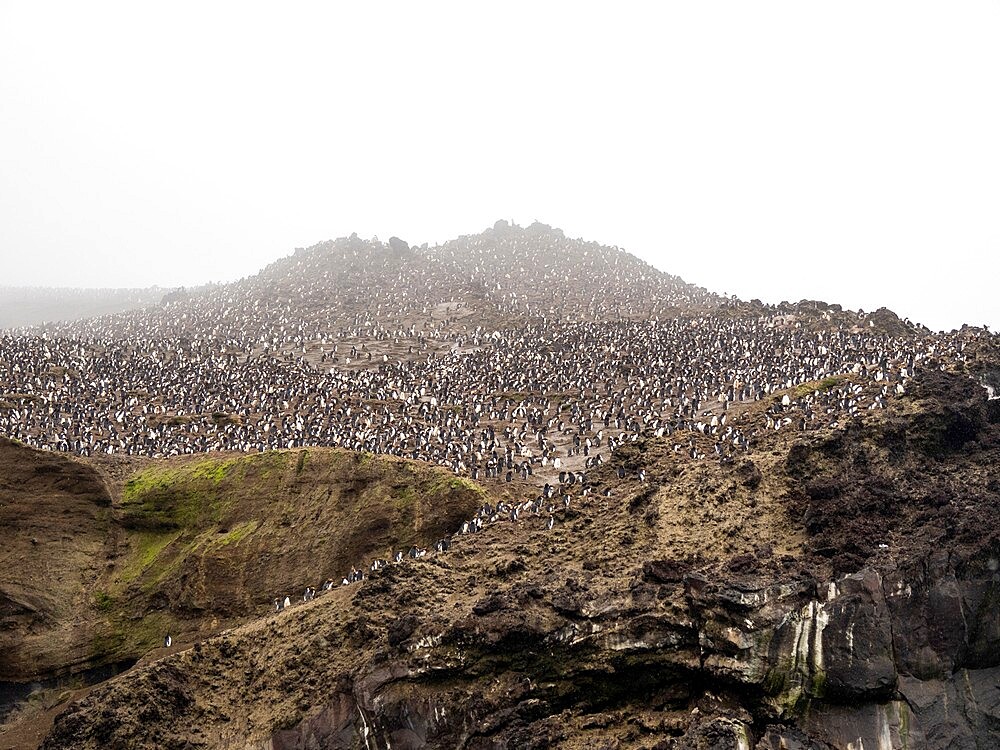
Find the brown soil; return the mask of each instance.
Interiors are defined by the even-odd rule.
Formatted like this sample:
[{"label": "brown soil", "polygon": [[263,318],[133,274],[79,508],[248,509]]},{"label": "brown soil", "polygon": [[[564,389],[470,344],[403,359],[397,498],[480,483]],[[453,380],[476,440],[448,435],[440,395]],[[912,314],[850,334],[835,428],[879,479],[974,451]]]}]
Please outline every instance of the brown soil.
[{"label": "brown soil", "polygon": [[351,568],[413,545],[428,547],[471,515],[484,499],[481,489],[444,471],[414,462],[330,449],[316,449],[245,456],[225,455],[188,457],[163,461],[106,457],[89,463],[0,441],[0,552],[6,573],[0,576],[0,601],[3,617],[0,633],[0,684],[8,702],[34,692],[35,698],[20,712],[19,723],[40,730],[53,716],[51,704],[80,696],[72,691],[82,683],[121,670],[156,649],[167,632],[178,644],[194,642],[270,610],[274,596],[300,598],[306,585],[318,586],[329,576],[339,581]]},{"label": "brown soil", "polygon": [[92,593],[113,553],[114,537],[109,533],[112,513],[110,493],[99,475],[84,463],[54,454],[28,450],[0,437],[0,527],[2,534],[0,557],[0,682],[20,679],[86,662],[90,650]]}]

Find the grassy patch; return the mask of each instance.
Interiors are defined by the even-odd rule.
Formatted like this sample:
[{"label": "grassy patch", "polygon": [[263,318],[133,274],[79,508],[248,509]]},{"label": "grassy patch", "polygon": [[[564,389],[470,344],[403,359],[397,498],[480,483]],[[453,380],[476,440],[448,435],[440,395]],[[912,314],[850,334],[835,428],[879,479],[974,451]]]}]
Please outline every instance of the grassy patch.
[{"label": "grassy patch", "polygon": [[396,509],[400,509],[410,505],[417,500],[415,488],[410,484],[394,487],[391,496]]},{"label": "grassy patch", "polygon": [[151,613],[140,619],[128,618],[124,612],[114,612],[108,619],[106,628],[93,636],[90,643],[91,658],[96,662],[109,662],[131,655],[139,655],[162,644],[163,636],[171,630],[171,625],[175,622],[165,613]]},{"label": "grassy patch", "polygon": [[220,487],[240,464],[240,459],[225,459],[209,458],[172,468],[156,467],[147,468],[133,475],[125,484],[122,503],[125,514],[125,522],[128,527],[160,532],[188,528],[219,520],[222,512],[219,501]]},{"label": "grassy patch", "polygon": [[[182,613],[185,618],[237,617],[258,610],[245,602],[245,592],[286,588],[288,580],[316,579],[413,544],[424,546],[451,532],[480,505],[486,492],[476,483],[439,469],[400,459],[337,450],[313,449],[173,459],[152,464],[128,478],[117,510],[128,539],[128,556],[102,585],[110,594],[104,614],[107,625],[95,646],[108,659],[141,652],[160,643],[167,625],[176,624],[170,613]],[[284,555],[272,555],[266,567],[259,565],[262,555],[303,546],[325,550],[323,554],[287,560]]]},{"label": "grassy patch", "polygon": [[165,490],[171,485],[177,472],[171,469],[151,468],[139,472],[133,476],[126,482],[123,493],[123,502],[127,504],[141,502],[151,493],[160,490]]},{"label": "grassy patch", "polygon": [[212,542],[216,545],[225,546],[232,544],[236,544],[256,530],[261,523],[255,519],[238,525],[223,536],[217,538]]},{"label": "grassy patch", "polygon": [[475,495],[485,497],[485,492],[483,488],[473,481],[463,477],[453,476],[440,479],[432,484],[426,491],[430,494],[444,494],[455,491],[465,491],[474,493]]},{"label": "grassy patch", "polygon": [[205,479],[217,484],[221,483],[239,462],[237,459],[218,461],[213,459],[209,459],[192,464],[189,469],[191,478],[196,479]]},{"label": "grassy patch", "polygon": [[124,569],[119,577],[119,582],[128,583],[140,577],[154,562],[164,548],[179,537],[181,532],[163,533],[144,531],[138,533],[131,538],[134,548]]},{"label": "grassy patch", "polygon": [[115,602],[112,596],[107,592],[102,590],[96,592],[94,596],[94,603],[98,610],[102,612],[107,612],[113,609]]},{"label": "grassy patch", "polygon": [[850,379],[848,375],[836,375],[817,381],[809,381],[793,388],[776,392],[779,401],[781,396],[787,393],[792,400],[800,399],[817,391],[824,392],[830,390],[843,384]]}]

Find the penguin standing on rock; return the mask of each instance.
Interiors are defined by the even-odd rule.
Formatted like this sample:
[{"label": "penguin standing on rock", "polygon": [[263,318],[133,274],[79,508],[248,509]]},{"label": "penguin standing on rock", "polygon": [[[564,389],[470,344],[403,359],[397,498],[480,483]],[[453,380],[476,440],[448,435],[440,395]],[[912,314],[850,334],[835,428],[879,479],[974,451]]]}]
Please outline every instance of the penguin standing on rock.
[{"label": "penguin standing on rock", "polygon": [[167,634],[164,638],[164,643],[163,641],[164,648],[170,648],[172,645],[172,638],[170,634]]}]

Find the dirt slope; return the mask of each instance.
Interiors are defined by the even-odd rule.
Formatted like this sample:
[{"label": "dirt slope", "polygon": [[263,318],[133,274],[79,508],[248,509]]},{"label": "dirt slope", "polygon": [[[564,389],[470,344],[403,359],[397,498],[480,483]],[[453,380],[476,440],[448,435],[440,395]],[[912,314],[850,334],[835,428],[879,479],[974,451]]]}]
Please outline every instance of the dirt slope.
[{"label": "dirt slope", "polygon": [[89,630],[83,624],[93,588],[104,573],[104,565],[110,554],[112,514],[110,493],[98,473],[86,465],[59,455],[29,450],[0,437],[0,645],[0,683],[24,679],[32,675],[84,663],[90,656]]},{"label": "dirt slope", "polygon": [[300,598],[304,587],[347,574],[351,567],[414,545],[430,546],[474,512],[483,500],[482,489],[445,471],[409,461],[329,449],[185,458],[159,462],[109,459],[91,464],[5,442],[0,445],[0,558],[5,563],[0,578],[0,685],[5,713],[31,693],[36,697],[24,708],[29,714],[52,704],[65,690],[112,675],[158,647],[167,632],[179,643],[190,643],[267,611],[276,595]]}]

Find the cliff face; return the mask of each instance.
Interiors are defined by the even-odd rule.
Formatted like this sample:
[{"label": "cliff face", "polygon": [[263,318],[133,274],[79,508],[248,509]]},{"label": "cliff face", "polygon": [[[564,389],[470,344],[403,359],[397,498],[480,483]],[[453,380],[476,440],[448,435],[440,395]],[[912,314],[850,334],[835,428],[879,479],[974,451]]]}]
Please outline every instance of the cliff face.
[{"label": "cliff face", "polygon": [[[157,462],[107,458],[90,463],[0,440],[0,721],[44,708],[69,689],[106,679],[158,650],[168,632],[178,645],[198,641],[270,610],[274,596],[301,598],[305,586],[348,573],[350,567],[413,545],[430,546],[475,511],[483,497],[481,489],[445,471],[414,462],[330,449],[272,452],[267,454],[198,456]],[[0,748],[25,746],[7,743],[0,725]]]},{"label": "cliff face", "polygon": [[[478,534],[457,537],[447,553],[384,568],[361,585],[339,588],[303,605],[252,622],[113,679],[59,716],[44,748],[258,748],[268,750],[319,748],[626,748],[993,748],[1000,742],[1000,407],[966,378],[932,372],[883,413],[866,415],[844,429],[809,434],[777,432],[745,462],[729,466],[689,461],[652,439],[615,455],[629,473],[624,481],[606,464],[596,478],[615,492],[575,498],[549,531],[542,515],[499,521]],[[631,478],[639,466],[647,469],[647,482]]]},{"label": "cliff face", "polygon": [[0,437],[0,535],[0,660],[0,707],[18,691],[9,682],[23,680],[35,674],[82,663],[88,658],[93,630],[89,626],[90,592],[103,572],[103,562],[109,558],[109,528],[111,516],[111,498],[102,478],[91,468],[58,455],[29,450]]}]

